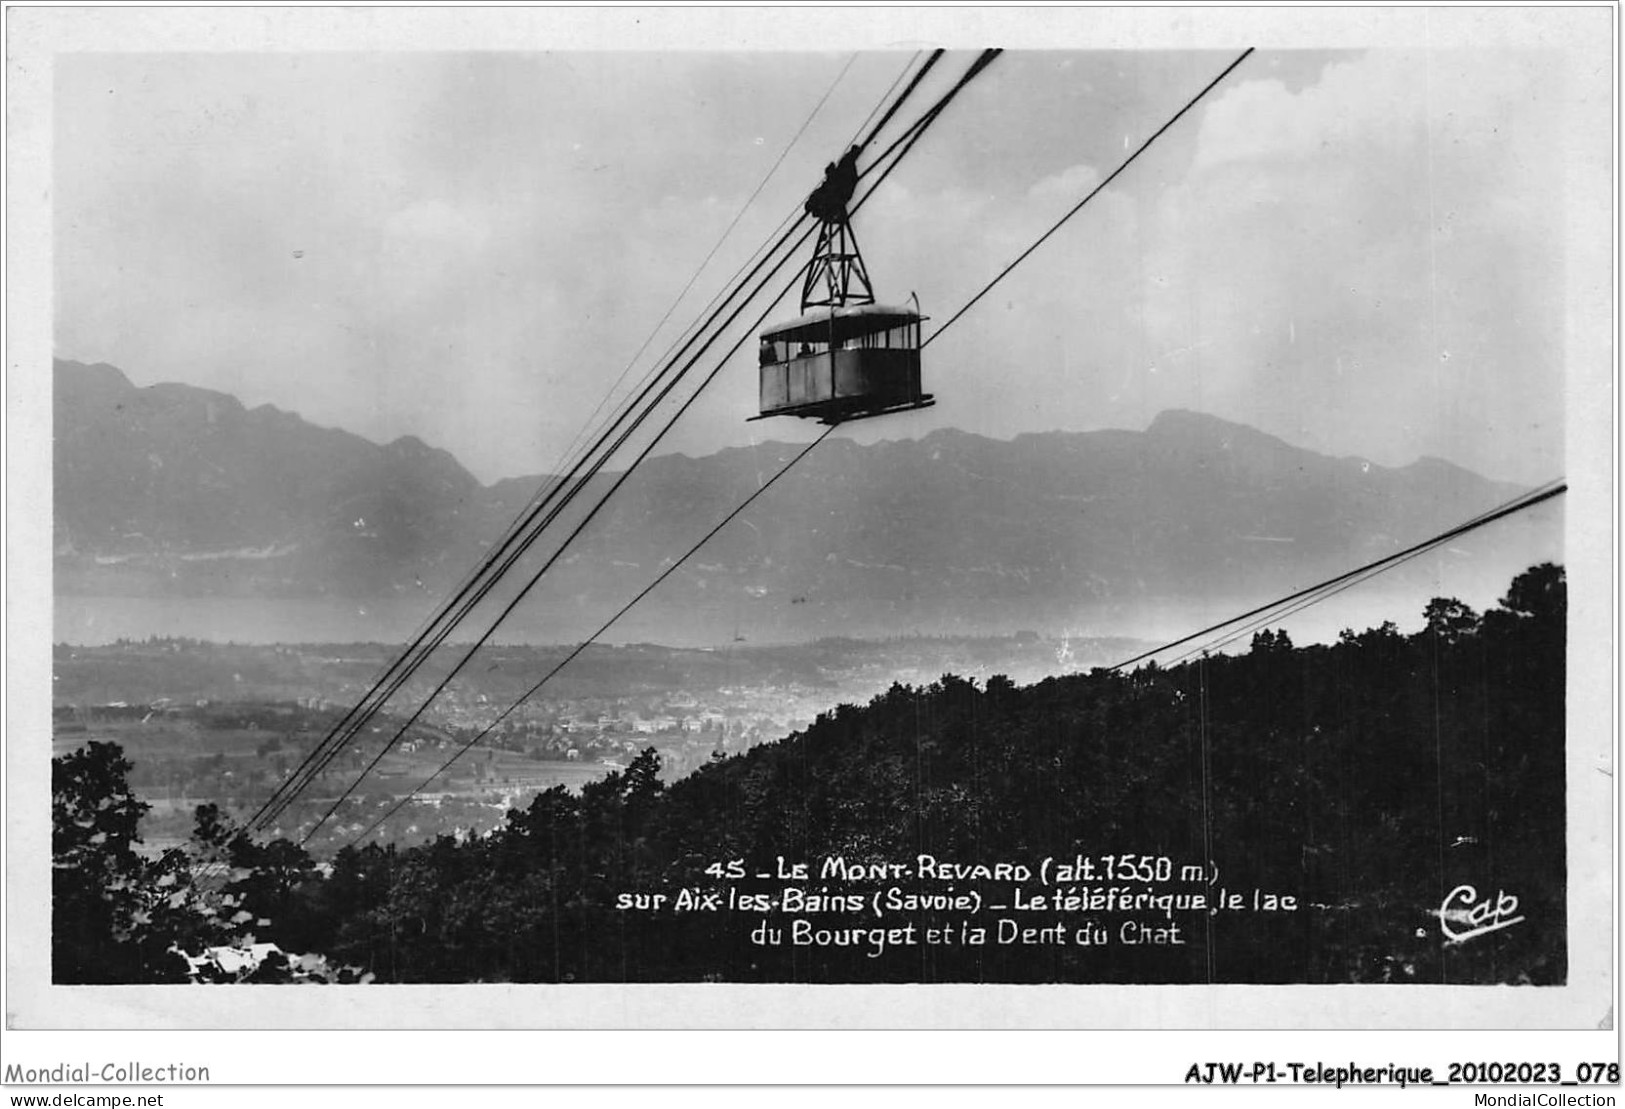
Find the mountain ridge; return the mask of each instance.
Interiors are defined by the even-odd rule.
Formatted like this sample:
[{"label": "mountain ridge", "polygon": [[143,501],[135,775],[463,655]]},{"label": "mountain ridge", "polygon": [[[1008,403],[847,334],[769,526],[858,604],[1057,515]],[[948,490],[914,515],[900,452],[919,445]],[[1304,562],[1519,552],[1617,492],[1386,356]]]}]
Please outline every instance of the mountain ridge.
[{"label": "mountain ridge", "polygon": [[[946,427],[914,440],[828,441],[661,588],[674,615],[693,605],[836,602],[881,613],[970,605],[1044,613],[1058,600],[1114,605],[1172,596],[1226,596],[1344,571],[1478,513],[1520,491],[1438,458],[1396,468],[1318,454],[1242,424],[1187,410],[1168,410],[1142,431],[1032,432],[1001,441]],[[55,564],[58,594],[149,597],[384,598],[447,590],[530,502],[545,475],[481,484],[450,452],[405,435],[383,445],[268,405],[246,408],[232,395],[185,385],[134,386],[115,366],[57,361],[55,367]],[[550,575],[559,596],[584,609],[630,596],[802,448],[775,440],[694,457],[677,453],[649,458]],[[588,492],[604,490],[614,475],[600,474]]]}]

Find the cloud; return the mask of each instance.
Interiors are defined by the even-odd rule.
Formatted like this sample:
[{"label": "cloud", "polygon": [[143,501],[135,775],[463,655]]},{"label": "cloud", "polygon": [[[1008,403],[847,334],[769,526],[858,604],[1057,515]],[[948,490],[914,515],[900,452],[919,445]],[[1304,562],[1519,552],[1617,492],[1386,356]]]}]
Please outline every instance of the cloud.
[{"label": "cloud", "polygon": [[[56,188],[59,353],[123,365],[137,381],[190,380],[386,440],[407,432],[451,450],[486,478],[541,468],[590,412],[755,189],[845,61],[832,55],[277,55],[69,58],[59,83]],[[1266,58],[1242,68],[929,347],[926,370],[939,407],[852,434],[915,434],[938,422],[998,436],[1052,428],[1141,427],[1166,406],[1210,410],[1323,449],[1401,463],[1430,452],[1500,476],[1561,469],[1563,280],[1561,56],[1507,50]],[[858,217],[858,233],[881,300],[918,296],[938,327],[1082,198],[1217,68],[1208,52],[1007,56],[961,98]],[[860,58],[636,365],[639,374],[801,199],[896,73],[897,57]],[[703,452],[793,425],[742,425],[753,393],[749,347],[688,420],[687,449]]]},{"label": "cloud", "polygon": [[[1297,83],[1241,77],[1190,119],[1187,162],[1156,146],[1007,278],[929,352],[927,366],[944,420],[998,435],[1048,427],[1143,426],[1163,408],[1190,407],[1247,422],[1317,449],[1402,465],[1423,454],[1444,456],[1494,475],[1535,479],[1562,470],[1562,245],[1552,179],[1530,170],[1562,161],[1552,98],[1533,95],[1552,60],[1540,54],[1370,54],[1328,64],[1318,79]],[[1099,182],[1102,170],[1081,162],[1041,176],[1013,198],[949,187],[911,190],[881,206],[890,271],[928,291],[931,306],[958,306]]]},{"label": "cloud", "polygon": [[1561,246],[1551,182],[1530,174],[1529,166],[1559,161],[1549,103],[1527,95],[1535,72],[1551,61],[1539,55],[1374,53],[1328,66],[1320,82],[1293,94],[1275,81],[1243,82],[1221,96],[1205,116],[1191,173],[1166,211],[1184,243],[1163,242],[1162,255],[1193,254],[1216,263],[1197,277],[1201,336],[1219,345],[1221,394],[1256,422],[1325,449],[1359,454],[1348,428],[1359,428],[1371,455],[1400,463],[1420,453],[1439,454],[1494,473],[1561,470],[1562,375],[1550,352],[1559,341],[1562,298]]},{"label": "cloud", "polygon": [[441,199],[431,199],[416,202],[390,215],[384,222],[384,231],[390,239],[401,243],[409,249],[421,242],[434,243],[473,252],[484,247],[491,235],[491,229],[484,220]]},{"label": "cloud", "polygon": [[1085,164],[1077,164],[1057,173],[1045,177],[1033,185],[1026,193],[1029,200],[1041,202],[1064,198],[1076,202],[1088,194],[1103,178],[1103,174],[1095,167]]}]

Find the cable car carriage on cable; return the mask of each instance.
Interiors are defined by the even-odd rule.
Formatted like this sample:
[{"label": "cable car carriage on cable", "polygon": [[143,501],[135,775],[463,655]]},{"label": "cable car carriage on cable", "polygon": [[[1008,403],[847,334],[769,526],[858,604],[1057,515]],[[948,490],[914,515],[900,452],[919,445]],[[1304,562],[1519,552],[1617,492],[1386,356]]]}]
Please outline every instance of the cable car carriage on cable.
[{"label": "cable car carriage on cable", "polygon": [[784,415],[812,418],[830,424],[933,405],[934,399],[921,388],[921,315],[916,308],[877,305],[846,208],[856,184],[856,146],[826,170],[825,180],[806,201],[806,210],[819,221],[818,239],[801,291],[801,317],[766,328],[759,338],[759,419]]}]

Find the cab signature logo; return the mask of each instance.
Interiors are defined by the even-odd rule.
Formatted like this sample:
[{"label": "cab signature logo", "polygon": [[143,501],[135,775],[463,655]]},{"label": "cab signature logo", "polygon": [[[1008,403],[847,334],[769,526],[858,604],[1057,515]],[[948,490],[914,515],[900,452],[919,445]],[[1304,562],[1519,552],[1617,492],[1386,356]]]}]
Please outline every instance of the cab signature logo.
[{"label": "cab signature logo", "polygon": [[1457,887],[1445,898],[1438,911],[1441,930],[1448,944],[1458,944],[1473,938],[1511,926],[1525,920],[1524,916],[1518,915],[1519,901],[1517,897],[1504,891],[1497,891],[1496,897],[1479,900],[1475,886],[1464,884]]}]

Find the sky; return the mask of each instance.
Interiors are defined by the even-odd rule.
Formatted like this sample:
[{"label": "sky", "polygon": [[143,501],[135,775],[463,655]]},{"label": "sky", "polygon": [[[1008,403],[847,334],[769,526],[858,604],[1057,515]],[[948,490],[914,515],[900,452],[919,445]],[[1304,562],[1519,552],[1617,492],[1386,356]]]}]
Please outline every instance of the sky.
[{"label": "sky", "polygon": [[[143,52],[63,54],[54,73],[53,229],[56,356],[120,366],[138,386],[171,380],[217,389],[383,442],[408,434],[450,451],[483,481],[549,470],[629,365],[636,380],[816,183],[913,56],[910,49],[811,51]],[[1260,49],[926,352],[925,377],[936,407],[842,429],[856,439],[915,437],[942,426],[1003,438],[1027,432],[1146,427],[1162,409],[1188,408],[1248,424],[1310,449],[1397,465],[1436,455],[1495,478],[1535,484],[1564,472],[1565,286],[1565,55],[1535,48]],[[855,220],[880,300],[920,299],[929,335],[1227,65],[1236,49],[1009,50],[961,95]],[[801,420],[755,422],[754,344],[747,341],[661,447],[697,454],[771,438],[805,441],[817,430]],[[974,57],[958,49],[938,66],[946,80]],[[768,319],[797,315],[788,299]]]}]

